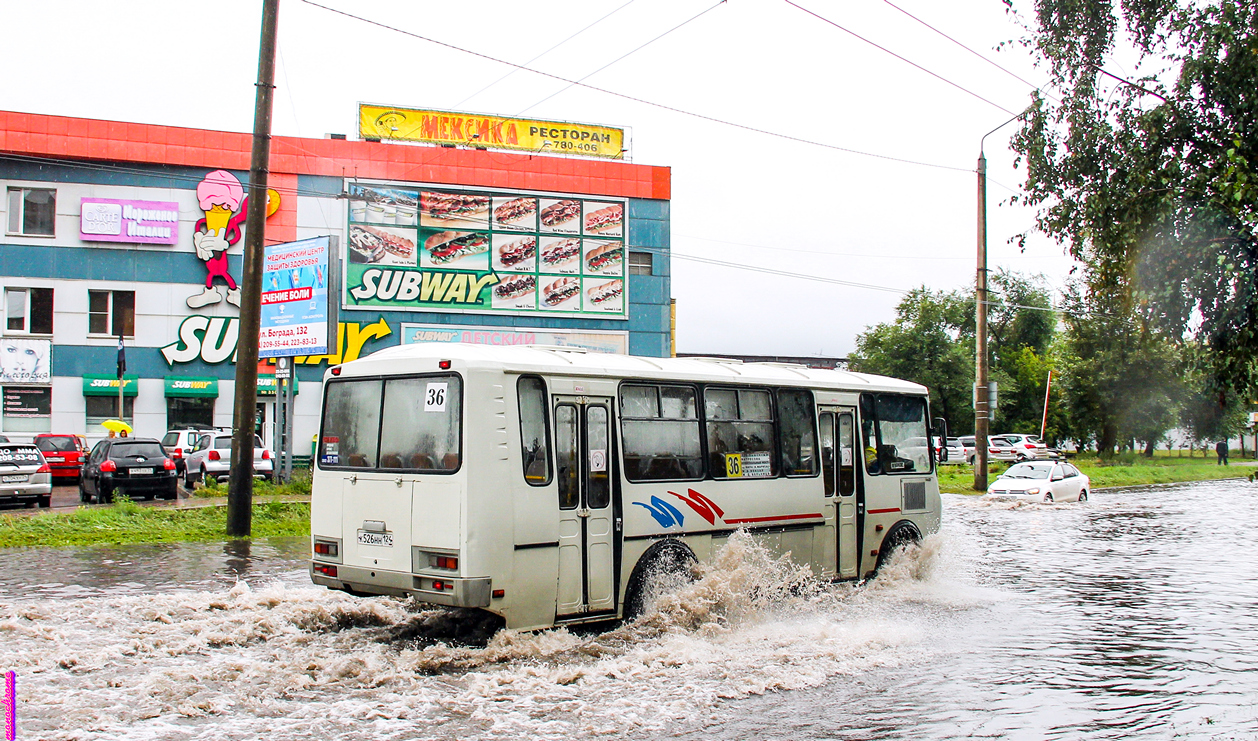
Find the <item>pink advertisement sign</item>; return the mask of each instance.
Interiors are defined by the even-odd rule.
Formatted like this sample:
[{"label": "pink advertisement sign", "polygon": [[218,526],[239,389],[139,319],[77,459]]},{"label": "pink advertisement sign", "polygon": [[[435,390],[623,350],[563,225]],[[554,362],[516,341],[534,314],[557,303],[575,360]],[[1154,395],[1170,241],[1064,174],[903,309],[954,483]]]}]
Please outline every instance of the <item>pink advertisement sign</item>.
[{"label": "pink advertisement sign", "polygon": [[90,198],[82,198],[81,203],[81,216],[80,239],[87,241],[100,241],[130,243],[175,245],[179,241],[179,203],[167,202]]}]

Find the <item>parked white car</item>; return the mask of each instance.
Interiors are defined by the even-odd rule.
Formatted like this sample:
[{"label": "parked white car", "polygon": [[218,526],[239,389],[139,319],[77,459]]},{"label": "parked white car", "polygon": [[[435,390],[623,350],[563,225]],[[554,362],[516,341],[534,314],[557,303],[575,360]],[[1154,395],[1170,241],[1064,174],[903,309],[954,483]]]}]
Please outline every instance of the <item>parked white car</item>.
[{"label": "parked white car", "polygon": [[[186,469],[184,480],[186,488],[191,489],[196,481],[221,480],[229,477],[231,468],[232,433],[228,431],[213,431],[201,435],[194,448],[185,455]],[[270,451],[264,447],[260,438],[255,434],[253,467],[255,479],[269,477],[273,469],[273,461]]]},{"label": "parked white car", "polygon": [[1090,490],[1090,478],[1069,463],[1049,461],[1025,461],[1012,466],[990,485],[986,496],[995,499],[1006,499],[1044,503],[1059,502],[1086,501]]},{"label": "parked white car", "polygon": [[1006,433],[1001,435],[1015,451],[1015,457],[1019,460],[1024,459],[1043,459],[1048,457],[1048,446],[1041,441],[1039,437],[1034,435]]}]

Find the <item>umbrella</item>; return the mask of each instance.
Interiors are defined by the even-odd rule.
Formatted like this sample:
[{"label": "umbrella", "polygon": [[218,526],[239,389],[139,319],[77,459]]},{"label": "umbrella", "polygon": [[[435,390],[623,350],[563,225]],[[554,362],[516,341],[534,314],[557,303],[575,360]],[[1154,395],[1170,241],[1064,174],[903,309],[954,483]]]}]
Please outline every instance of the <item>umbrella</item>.
[{"label": "umbrella", "polygon": [[109,419],[101,423],[106,429],[117,433],[124,432],[129,435],[133,432],[132,427],[123,421],[115,419]]}]

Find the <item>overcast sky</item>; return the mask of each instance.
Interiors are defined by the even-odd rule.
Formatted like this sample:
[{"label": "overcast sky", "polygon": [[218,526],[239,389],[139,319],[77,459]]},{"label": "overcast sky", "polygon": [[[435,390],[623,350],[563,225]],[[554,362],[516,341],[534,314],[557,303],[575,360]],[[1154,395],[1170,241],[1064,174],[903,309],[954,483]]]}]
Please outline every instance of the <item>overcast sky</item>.
[{"label": "overcast sky", "polygon": [[[302,0],[281,0],[273,133],[318,138],[331,131],[354,136],[359,101],[618,125],[630,129],[633,162],[672,167],[673,295],[678,303],[678,350],[688,352],[844,356],[853,349],[856,335],[872,324],[892,319],[902,291],[918,286],[947,290],[972,285],[975,271],[976,213],[975,165],[981,136],[1027,106],[1032,88],[923,25],[910,14],[1037,86],[1047,78],[1018,47],[993,48],[1025,34],[999,0],[863,0],[859,2],[796,1],[821,19],[782,0],[585,0],[581,2],[319,2],[414,34],[572,79],[663,106],[828,146],[766,135],[567,84],[333,13]],[[212,3],[48,1],[0,4],[6,58],[20,62],[0,88],[0,109],[246,132],[252,129],[261,1],[221,0]],[[1035,235],[1022,253],[1007,240],[1033,226],[1033,211],[1003,205],[1022,183],[1007,145],[1016,123],[988,137],[990,267],[1042,274],[1059,287],[1073,265],[1060,246]],[[777,275],[769,270],[897,290],[880,290]]]}]

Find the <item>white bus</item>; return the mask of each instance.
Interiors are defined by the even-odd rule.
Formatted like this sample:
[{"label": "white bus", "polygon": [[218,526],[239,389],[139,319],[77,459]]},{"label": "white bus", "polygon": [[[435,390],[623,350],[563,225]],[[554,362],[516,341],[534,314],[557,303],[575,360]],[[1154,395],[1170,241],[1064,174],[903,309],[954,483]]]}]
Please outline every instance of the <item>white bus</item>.
[{"label": "white bus", "polygon": [[644,608],[650,574],[710,558],[737,529],[747,529],[775,553],[787,553],[825,580],[869,578],[889,551],[939,528],[941,504],[929,441],[927,391],[923,386],[889,378],[786,364],[609,355],[558,347],[495,347],[455,344],[413,344],[391,348],[328,370],[312,486],[310,574],[315,583],[356,594],[411,596],[424,603],[484,609],[500,616],[508,628],[527,629],[632,617]]}]

